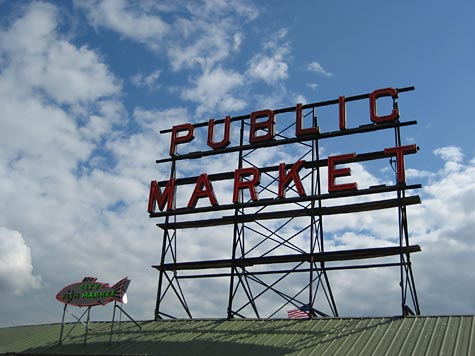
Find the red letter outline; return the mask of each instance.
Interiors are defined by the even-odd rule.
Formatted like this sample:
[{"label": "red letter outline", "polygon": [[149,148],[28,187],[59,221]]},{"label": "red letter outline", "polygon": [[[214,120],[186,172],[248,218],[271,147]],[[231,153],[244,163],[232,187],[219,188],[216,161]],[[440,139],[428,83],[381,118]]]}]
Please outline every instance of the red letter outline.
[{"label": "red letter outline", "polygon": [[[263,110],[254,112],[250,114],[251,121],[250,126],[249,141],[251,144],[254,143],[266,141],[270,140],[274,138],[274,125],[275,127],[274,113],[272,110]],[[261,129],[267,129],[266,133],[260,136],[256,135],[257,131]],[[256,122],[257,118],[268,117],[268,120],[260,122]]]},{"label": "red letter outline", "polygon": [[149,197],[148,206],[148,213],[153,214],[157,204],[161,212],[167,203],[167,210],[174,210],[175,183],[175,179],[171,178],[167,183],[167,184],[162,194],[160,187],[158,185],[157,181],[151,181]]},{"label": "red letter outline", "polygon": [[[258,195],[256,191],[256,187],[260,182],[260,174],[259,170],[255,167],[236,169],[234,175],[233,203],[240,203],[239,195],[239,191],[243,189],[249,189],[251,200],[258,201]],[[253,175],[252,179],[247,181],[243,181],[242,177],[249,175]]]},{"label": "red letter outline", "polygon": [[395,154],[397,163],[397,183],[405,183],[405,174],[404,153],[413,153],[417,152],[417,146],[414,144],[410,145],[402,146],[397,146],[392,148],[388,148],[384,149],[384,154]]},{"label": "red letter outline", "polygon": [[208,197],[210,203],[214,206],[218,205],[218,204],[211,182],[210,182],[207,174],[203,173],[199,177],[196,183],[194,190],[190,199],[188,203],[188,208],[195,208],[197,203],[198,199]]},{"label": "red letter outline", "polygon": [[[179,144],[183,143],[190,142],[194,139],[194,133],[193,135],[194,128],[192,124],[188,123],[184,124],[173,126],[172,130],[172,134],[170,146],[170,156],[174,156],[176,152],[176,145]],[[186,134],[182,136],[178,136],[179,133],[184,131],[188,131],[187,132]]]},{"label": "red letter outline", "polygon": [[370,117],[371,121],[377,124],[389,122],[397,120],[399,117],[399,110],[396,106],[389,115],[382,116],[377,116],[377,107],[376,100],[381,97],[390,96],[394,99],[398,98],[398,93],[396,89],[392,88],[386,88],[384,89],[379,89],[372,92],[369,97],[370,105]]},{"label": "red letter outline", "polygon": [[345,96],[340,96],[338,100],[339,100],[339,126],[340,130],[345,130],[347,129],[346,114],[346,100]]},{"label": "red letter outline", "polygon": [[356,182],[340,184],[335,184],[335,178],[339,177],[350,176],[351,174],[351,169],[348,167],[336,169],[335,166],[336,162],[342,163],[342,161],[349,160],[356,157],[356,153],[352,153],[335,156],[328,156],[328,191],[333,192],[347,190],[353,190],[357,189],[357,184]]},{"label": "red letter outline", "polygon": [[[313,126],[309,128],[302,128],[303,124],[302,106],[301,102],[296,105],[296,130],[295,134],[297,137],[300,136],[308,135],[313,134],[318,134],[319,132],[319,127],[317,126]],[[313,121],[312,119],[312,123],[313,125]]]},{"label": "red letter outline", "polygon": [[213,150],[227,147],[230,143],[230,116],[226,116],[224,123],[224,139],[218,142],[214,142],[214,125],[215,127],[214,119],[210,119],[208,123],[208,130],[207,145],[213,149]]},{"label": "red letter outline", "polygon": [[305,196],[306,194],[298,173],[302,169],[305,162],[304,160],[300,160],[296,162],[286,174],[285,163],[280,163],[279,168],[279,179],[278,198],[285,198],[286,189],[292,181],[294,181],[295,187],[299,196]]}]

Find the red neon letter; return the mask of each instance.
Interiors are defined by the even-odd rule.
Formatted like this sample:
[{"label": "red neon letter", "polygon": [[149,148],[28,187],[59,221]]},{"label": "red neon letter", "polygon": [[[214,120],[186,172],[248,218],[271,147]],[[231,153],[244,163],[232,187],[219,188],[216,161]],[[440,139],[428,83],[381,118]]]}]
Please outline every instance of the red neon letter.
[{"label": "red neon letter", "polygon": [[413,145],[401,146],[399,146],[391,148],[386,148],[384,151],[385,154],[394,154],[396,155],[397,167],[397,182],[400,183],[405,183],[405,175],[404,154],[407,153],[414,153],[417,151],[417,147],[414,143]]},{"label": "red neon letter", "polygon": [[208,197],[211,204],[214,205],[218,205],[217,199],[216,199],[213,188],[207,174],[201,174],[198,179],[191,197],[188,204],[188,208],[195,208],[197,203],[198,199]]},{"label": "red neon letter", "polygon": [[349,167],[337,169],[335,167],[336,162],[342,163],[342,161],[348,160],[356,157],[356,153],[347,154],[335,156],[328,156],[328,191],[331,192],[347,190],[353,190],[357,189],[357,185],[355,182],[342,184],[335,184],[335,178],[340,177],[349,176],[351,175],[351,171]]},{"label": "red neon letter", "polygon": [[285,163],[281,163],[279,166],[279,181],[278,198],[285,198],[286,189],[293,179],[295,186],[295,188],[300,196],[305,196],[306,194],[298,174],[302,167],[305,162],[304,160],[298,160],[292,167],[286,175]]},{"label": "red neon letter", "polygon": [[[301,136],[306,135],[315,134],[319,133],[319,127],[317,126],[313,126],[309,128],[302,128],[303,124],[302,119],[303,121],[302,108],[302,104],[298,103],[296,107],[296,136]],[[313,118],[312,120],[312,126],[313,124]]]},{"label": "red neon letter", "polygon": [[339,99],[339,126],[340,130],[344,130],[347,128],[346,123],[346,100],[345,96],[340,96]]},{"label": "red neon letter", "polygon": [[161,190],[156,181],[151,181],[148,205],[148,213],[154,213],[157,203],[161,212],[167,203],[167,210],[171,210],[174,209],[175,182],[175,178],[171,178],[168,182],[162,194]]},{"label": "red neon letter", "polygon": [[230,143],[230,116],[226,116],[224,124],[224,136],[223,140],[218,142],[214,142],[214,119],[210,119],[208,123],[208,130],[207,145],[213,149],[223,148],[227,147]]},{"label": "red neon letter", "polygon": [[[250,134],[249,141],[251,144],[254,143],[266,141],[274,138],[274,112],[271,110],[264,110],[251,113],[251,117]],[[268,130],[265,134],[259,136],[257,133],[258,130]],[[257,122],[256,120],[263,117],[268,117],[267,121]]]},{"label": "red neon letter", "polygon": [[[192,124],[188,123],[187,124],[177,125],[178,126],[173,126],[172,130],[172,134],[170,148],[170,154],[171,156],[175,155],[176,149],[176,145],[179,144],[192,141],[194,139],[193,130],[194,129]],[[187,131],[186,135],[181,136],[177,135],[181,132],[185,132],[183,131]]]},{"label": "red neon letter", "polygon": [[[239,194],[240,190],[245,189],[249,189],[251,200],[258,201],[258,196],[256,191],[256,187],[260,182],[260,173],[258,169],[253,167],[246,168],[236,169],[234,175],[234,184],[233,199],[233,203],[240,203]],[[252,179],[247,181],[243,181],[243,176],[253,175]]]},{"label": "red neon letter", "polygon": [[370,94],[369,98],[370,104],[370,117],[371,121],[377,124],[382,123],[394,121],[399,118],[399,111],[397,107],[394,107],[390,115],[382,116],[377,116],[377,107],[376,100],[381,97],[390,96],[394,99],[398,98],[398,93],[396,89],[392,88],[386,88],[382,89],[376,90]]}]

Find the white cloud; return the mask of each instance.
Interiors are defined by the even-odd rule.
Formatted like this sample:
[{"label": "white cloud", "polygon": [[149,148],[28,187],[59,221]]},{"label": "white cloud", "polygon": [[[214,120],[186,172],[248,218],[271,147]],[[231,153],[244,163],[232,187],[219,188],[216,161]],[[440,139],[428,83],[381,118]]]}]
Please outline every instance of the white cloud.
[{"label": "white cloud", "polygon": [[[1,31],[0,36],[6,45],[1,50],[6,60],[0,74],[0,100],[2,104],[2,129],[0,133],[2,151],[0,157],[3,161],[26,170],[24,173],[39,176],[48,176],[64,174],[60,169],[73,170],[77,161],[86,159],[93,150],[93,140],[98,140],[116,121],[115,115],[122,106],[111,99],[103,100],[98,99],[117,94],[120,90],[117,80],[94,52],[84,47],[77,48],[58,36],[55,30],[57,26],[57,10],[53,5],[41,3],[33,3],[24,8],[23,16],[16,19],[7,30]],[[50,163],[55,162],[56,170],[49,171]],[[30,168],[25,162],[35,162]],[[30,43],[32,35],[35,43]],[[70,104],[66,107],[58,104]]]},{"label": "white cloud", "polygon": [[[429,171],[418,170],[416,169],[409,168],[405,170],[406,174],[406,177],[411,180],[412,179],[424,178],[428,178],[434,176],[434,173]],[[389,167],[388,170],[389,172]]]},{"label": "white cloud", "polygon": [[135,108],[134,113],[134,118],[140,125],[143,129],[152,130],[158,134],[160,130],[167,128],[190,121],[190,116],[185,108],[171,108],[164,110],[145,110],[141,108]]},{"label": "white cloud", "polygon": [[9,295],[20,295],[31,290],[40,288],[41,282],[41,277],[33,275],[33,268],[30,249],[26,244],[21,234],[17,231],[10,230],[0,226],[0,294]]},{"label": "white cloud", "polygon": [[184,99],[190,100],[198,103],[197,116],[207,112],[223,112],[225,113],[243,109],[246,105],[245,101],[236,97],[234,93],[237,88],[241,87],[244,83],[244,76],[234,71],[228,71],[220,68],[210,71],[206,71],[194,81],[194,87],[182,90],[182,95]]},{"label": "white cloud", "polygon": [[274,84],[277,82],[288,78],[288,65],[283,60],[283,56],[279,53],[272,57],[260,55],[253,58],[250,63],[249,74],[252,78],[260,79],[264,81],[269,84]]},{"label": "white cloud", "polygon": [[105,27],[115,31],[125,37],[145,44],[154,50],[160,50],[162,46],[162,39],[170,32],[170,25],[165,22],[161,17],[155,14],[151,16],[146,9],[147,3],[139,4],[138,9],[129,2],[122,0],[108,0],[100,1],[92,0],[90,1],[77,1],[75,4],[85,10],[87,15],[93,24],[98,27]]},{"label": "white cloud", "polygon": [[77,6],[84,9],[91,22],[97,27],[104,27],[115,31],[126,38],[143,43],[154,51],[166,53],[174,70],[188,69],[197,66],[204,70],[210,69],[219,62],[229,57],[232,52],[239,49],[242,38],[236,17],[243,22],[252,21],[257,17],[258,11],[253,5],[243,1],[231,1],[211,0],[170,4],[166,5],[149,2],[130,3],[122,0],[92,1],[76,1]]},{"label": "white cloud", "polygon": [[256,8],[251,2],[245,1],[219,0],[204,0],[202,1],[193,1],[188,3],[187,6],[190,11],[200,17],[209,18],[215,16],[219,17],[228,15],[230,13],[235,13],[245,19],[249,20],[253,20],[257,17],[259,12]]},{"label": "white cloud", "polygon": [[[48,94],[60,103],[68,103],[80,101],[89,101],[94,100],[99,97],[112,95],[118,93],[119,85],[115,81],[105,64],[103,64],[95,53],[85,47],[78,48],[64,41],[58,42],[48,50],[48,59],[47,64],[44,69],[44,77],[38,78],[37,87],[40,87],[40,83],[44,83],[44,87]],[[90,85],[89,78],[93,78],[96,80],[95,85]]]},{"label": "white cloud", "polygon": [[152,91],[157,89],[158,87],[157,81],[160,76],[161,71],[160,70],[156,70],[149,74],[150,75],[145,75],[141,73],[138,73],[131,77],[131,81],[135,86],[139,87],[143,87],[147,88]]},{"label": "white cloud", "polygon": [[[93,113],[89,113],[82,108],[79,108],[77,113],[78,117],[84,116],[83,119],[85,122],[79,129],[82,136],[86,141],[91,141],[98,145],[101,139],[113,129],[114,125],[120,125],[120,123],[126,120],[128,115],[126,110],[122,103],[114,98],[106,98],[95,101],[94,106],[95,110]],[[70,114],[74,115],[74,110],[72,110]]]},{"label": "white cloud", "polygon": [[173,70],[192,69],[197,67],[203,70],[209,70],[222,61],[228,58],[233,51],[238,51],[241,43],[241,35],[231,19],[227,17],[222,19],[216,17],[214,21],[210,21],[209,18],[201,18],[196,14],[191,14],[190,18],[180,18],[176,20],[175,26],[176,30],[174,36],[167,49],[167,53]]},{"label": "white cloud", "polygon": [[[95,53],[84,46],[78,48],[59,38],[55,31],[57,25],[56,18],[56,9],[49,4],[39,3],[32,3],[23,17],[16,20],[9,30],[2,32],[0,37],[3,44],[0,51],[6,58],[2,75],[3,88],[9,87],[9,94],[27,95],[32,94],[43,94],[59,103],[88,102],[98,97],[116,94],[120,89],[120,85]],[[92,78],[96,79],[95,85],[91,86],[89,80]]]},{"label": "white cloud", "polygon": [[55,18],[57,14],[57,10],[53,5],[39,2],[30,4],[28,9],[19,20],[17,18],[8,31],[2,31],[0,37],[2,40],[2,46],[0,49],[4,53],[14,54],[19,52],[22,53],[28,52],[32,54],[42,53],[45,47],[48,47],[51,41],[50,35],[56,28],[57,24]]},{"label": "white cloud", "polygon": [[[447,161],[445,166],[437,172],[421,172],[424,174],[410,174],[414,178],[429,179],[420,193],[423,204],[407,207],[408,217],[410,244],[419,244],[423,251],[412,255],[412,266],[422,314],[473,314],[475,310],[475,287],[471,281],[475,280],[475,265],[472,257],[475,252],[475,241],[472,233],[475,228],[475,166],[473,160],[467,163],[463,162],[463,151],[449,147],[434,150]],[[355,315],[386,315],[397,312],[399,291],[397,284],[399,276],[390,269],[384,270],[332,272],[329,274],[335,297],[341,313]],[[368,213],[362,213],[324,218],[324,227],[327,234],[327,249],[346,249],[388,246],[397,243],[397,215],[392,209]],[[352,168],[352,177],[359,182],[369,180],[369,184],[377,184],[378,180],[371,182],[372,178],[369,172]],[[458,166],[447,170],[447,165],[453,164],[452,160],[458,161]],[[378,293],[372,293],[376,288]]]},{"label": "white cloud", "polygon": [[413,258],[423,312],[431,314],[455,314],[466,313],[473,314],[475,310],[475,287],[471,281],[475,280],[473,256],[475,252],[475,241],[472,234],[475,229],[475,166],[473,160],[467,164],[462,162],[463,151],[449,147],[436,150],[445,159],[455,159],[458,163],[458,169],[446,169],[453,162],[447,161],[445,167],[437,173],[423,189],[422,197],[423,201],[422,205],[412,209],[414,217],[411,222],[414,233],[413,242],[421,244],[423,252]]},{"label": "white cloud", "polygon": [[300,94],[296,95],[293,99],[293,101],[296,103],[300,103],[304,104],[308,103],[308,101],[304,95]]},{"label": "white cloud", "polygon": [[307,65],[307,70],[312,71],[318,74],[322,75],[326,77],[330,77],[334,75],[332,73],[327,71],[323,68],[319,62],[312,62]]},{"label": "white cloud", "polygon": [[252,58],[249,63],[248,75],[253,79],[264,80],[267,84],[274,85],[283,80],[287,79],[289,75],[289,67],[287,63],[289,52],[290,54],[290,44],[284,41],[287,35],[287,29],[282,29],[264,41],[264,52],[259,53]]},{"label": "white cloud", "polygon": [[445,146],[434,150],[434,154],[440,157],[445,161],[446,161],[445,166],[445,171],[456,171],[460,169],[462,160],[464,156],[462,151],[460,147],[452,146]]},{"label": "white cloud", "polygon": [[203,71],[210,70],[224,60],[229,58],[232,53],[240,49],[242,38],[241,28],[247,23],[255,19],[258,15],[258,10],[251,4],[245,1],[206,0],[189,2],[184,5],[188,13],[181,14],[173,24],[175,34],[171,38],[167,52],[174,71],[199,66]]},{"label": "white cloud", "polygon": [[235,33],[233,37],[233,49],[234,51],[238,51],[240,49],[242,42],[242,34],[240,33]]},{"label": "white cloud", "polygon": [[[57,34],[58,11],[53,5],[35,2],[23,7],[17,18],[13,18],[10,26],[0,30],[2,63],[0,71],[0,121],[3,125],[0,134],[0,217],[2,254],[1,263],[1,283],[22,297],[8,304],[8,309],[2,308],[0,325],[18,322],[29,323],[40,308],[43,313],[42,321],[51,321],[57,306],[52,295],[61,287],[89,274],[103,273],[103,278],[117,278],[117,266],[112,266],[107,258],[95,258],[96,253],[102,256],[116,256],[130,266],[134,264],[142,265],[143,261],[124,252],[131,251],[150,237],[154,226],[145,227],[147,186],[153,173],[153,158],[149,159],[150,170],[144,181],[135,178],[140,171],[131,172],[139,165],[139,160],[129,160],[136,165],[123,173],[118,170],[124,168],[106,147],[122,134],[115,130],[128,116],[117,97],[121,90],[118,81],[98,55],[87,47],[77,47]],[[25,284],[30,283],[30,288],[39,286],[37,274],[42,276],[42,283],[48,288],[35,291],[36,297],[27,302]],[[143,229],[139,244],[129,238],[137,229]],[[16,282],[5,277],[6,270],[21,278]],[[34,304],[31,300],[41,300],[42,308]],[[134,146],[128,145],[130,152]],[[153,144],[149,151],[154,152]]]},{"label": "white cloud", "polygon": [[[190,70],[198,69],[201,73],[198,77],[190,76],[191,85],[177,89],[185,99],[190,100],[198,104],[196,112],[200,115],[216,106],[221,111],[238,110],[244,107],[243,95],[237,96],[230,93],[233,88],[240,86],[243,80],[242,75],[233,70],[222,69],[224,62],[232,60],[232,55],[240,50],[243,39],[243,27],[258,16],[259,11],[252,3],[245,1],[206,0],[197,2],[186,2],[166,5],[160,5],[148,2],[136,3],[127,3],[123,1],[97,1],[77,2],[78,7],[84,9],[91,22],[98,28],[103,27],[113,30],[125,37],[142,43],[160,54],[164,54],[173,71]],[[288,76],[288,65],[280,59],[288,50],[273,49],[276,53],[271,56],[255,56],[250,73],[259,78],[273,83]],[[149,75],[137,74],[130,79],[134,85],[155,89],[159,72],[157,71]],[[283,30],[274,35],[269,43],[280,40],[288,33]],[[221,89],[214,88],[218,85],[211,83],[212,79],[223,80]],[[266,42],[266,48],[270,47]]]}]

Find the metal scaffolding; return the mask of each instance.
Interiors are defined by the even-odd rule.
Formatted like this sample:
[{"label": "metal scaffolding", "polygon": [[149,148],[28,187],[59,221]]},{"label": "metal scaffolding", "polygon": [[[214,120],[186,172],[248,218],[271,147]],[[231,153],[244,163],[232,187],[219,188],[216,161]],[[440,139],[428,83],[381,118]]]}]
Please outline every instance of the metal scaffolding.
[{"label": "metal scaffolding", "polygon": [[[211,155],[233,153],[237,156],[236,169],[251,167],[258,168],[262,177],[256,186],[256,194],[262,194],[266,198],[257,200],[247,197],[243,189],[239,191],[239,201],[224,205],[176,208],[150,212],[150,217],[163,219],[156,225],[164,231],[160,264],[152,266],[159,271],[155,319],[176,318],[163,304],[166,297],[174,297],[186,318],[192,319],[193,315],[180,281],[188,279],[213,278],[229,278],[226,318],[275,318],[288,308],[310,307],[309,318],[339,315],[329,276],[329,271],[391,267],[400,269],[401,315],[421,314],[409,254],[420,251],[420,246],[410,244],[406,206],[420,203],[419,196],[405,194],[422,186],[397,182],[392,185],[373,186],[365,189],[327,192],[322,189],[323,171],[327,171],[328,159],[320,157],[320,140],[393,129],[397,148],[402,145],[400,127],[415,125],[416,121],[402,122],[398,120],[328,132],[298,136],[294,136],[296,121],[289,120],[276,132],[273,139],[251,144],[245,144],[245,138],[249,133],[250,115],[231,118],[231,122],[239,123],[239,145],[214,150],[188,153],[157,161],[157,163],[170,163],[170,179],[174,179],[176,186],[196,183],[200,177],[177,177],[177,165],[188,160],[198,160]],[[383,209],[397,209],[399,243],[392,246],[346,250],[328,250],[324,222],[327,216],[373,211]],[[228,259],[193,261],[179,261],[177,257],[177,239],[180,231],[193,228],[219,227],[225,225],[233,226],[232,247]],[[275,188],[283,172],[292,169],[292,164],[259,168],[257,164],[262,150],[275,155],[283,148],[290,147],[306,172],[300,179],[307,193],[301,195],[295,180],[286,186],[286,191],[290,196],[283,199]],[[302,105],[302,118],[313,127],[319,126],[318,107],[340,104],[341,99]],[[396,154],[383,151],[376,151],[356,155],[344,163],[389,159],[393,165],[401,164],[393,159]],[[211,182],[233,179],[234,171],[208,175]],[[296,106],[273,111],[277,115],[292,115]],[[342,198],[361,197],[361,201],[339,204],[334,204]],[[346,102],[367,99],[369,94],[345,98]],[[379,259],[399,255],[399,261],[383,262]],[[208,216],[210,212],[228,212],[222,216]],[[157,186],[165,188],[169,181],[160,181]],[[409,88],[396,89],[399,93],[415,89]],[[193,127],[205,127],[209,123],[198,123]],[[274,303],[271,309],[266,301],[271,299]],[[294,288],[296,282],[301,283],[299,288]],[[376,258],[377,263],[366,261]],[[402,167],[394,166],[395,172]],[[225,120],[216,120],[217,125]],[[202,272],[211,268],[213,272]],[[395,99],[393,105],[398,108]],[[214,272],[217,268],[223,272]]]}]

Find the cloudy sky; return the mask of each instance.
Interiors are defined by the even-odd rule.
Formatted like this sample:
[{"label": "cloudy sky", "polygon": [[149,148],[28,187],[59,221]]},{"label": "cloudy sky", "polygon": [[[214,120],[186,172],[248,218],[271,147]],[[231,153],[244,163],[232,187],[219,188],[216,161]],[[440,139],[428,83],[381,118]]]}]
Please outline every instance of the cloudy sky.
[{"label": "cloudy sky", "polygon": [[[418,125],[403,129],[403,144],[418,144],[420,151],[406,159],[407,181],[422,184],[420,205],[408,208],[411,243],[421,245],[423,252],[413,255],[413,268],[422,314],[475,314],[475,239],[475,150],[471,136],[475,127],[472,106],[475,75],[472,16],[475,6],[472,1],[447,1],[382,3],[377,1],[343,2],[298,0],[290,2],[205,0],[201,1],[103,1],[0,1],[0,298],[0,326],[60,322],[63,307],[54,298],[59,289],[86,276],[97,276],[101,282],[114,283],[124,276],[131,278],[128,310],[137,319],[153,318],[158,273],[149,266],[159,263],[162,233],[146,213],[150,181],[166,179],[169,171],[154,162],[169,155],[169,137],[158,132],[177,124],[244,115],[263,109],[275,109],[365,93],[381,88],[415,86],[416,90],[400,94],[399,105],[402,120],[418,120]],[[331,281],[341,316],[392,315],[400,313],[397,269],[395,273],[374,271],[360,277],[356,272],[331,274]],[[347,248],[382,246],[395,242],[386,215],[377,214],[327,221],[328,247]],[[180,233],[182,260],[195,260],[230,256],[231,236],[224,228],[222,236],[189,230]],[[196,317],[226,316],[227,281],[195,281],[186,285]],[[387,183],[391,172],[385,167],[353,165],[353,175],[361,186]],[[338,146],[321,145],[322,154],[372,151],[369,140],[349,137]],[[182,175],[233,169],[224,156],[205,166],[193,162],[182,168]],[[287,153],[271,157],[264,155],[258,158],[263,166],[298,159]],[[106,306],[92,317],[110,318],[111,308]],[[224,203],[230,193],[224,186],[218,198]],[[378,150],[393,146],[377,141]],[[364,113],[357,119],[370,123]],[[209,288],[215,288],[214,297],[210,296]]]}]

